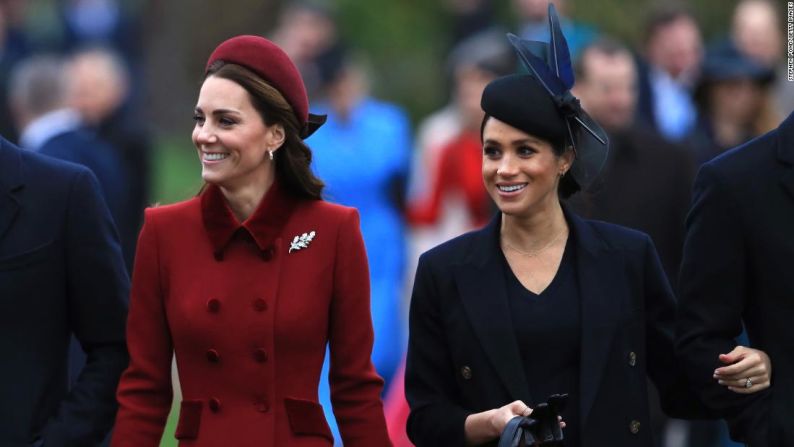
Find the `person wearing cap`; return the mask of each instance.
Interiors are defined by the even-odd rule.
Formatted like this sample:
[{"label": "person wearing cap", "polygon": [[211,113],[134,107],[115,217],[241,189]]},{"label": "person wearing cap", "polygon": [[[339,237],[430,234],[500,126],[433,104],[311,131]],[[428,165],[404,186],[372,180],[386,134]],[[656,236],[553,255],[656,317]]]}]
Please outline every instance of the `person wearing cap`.
[{"label": "person wearing cap", "polygon": [[[405,384],[410,410],[407,432],[416,446],[494,445],[509,421],[516,417],[532,415],[532,408],[559,393],[568,393],[568,404],[562,411],[565,446],[654,446],[654,439],[649,427],[647,377],[651,377],[661,392],[666,413],[680,418],[713,416],[693,395],[683,372],[677,366],[673,345],[674,303],[671,289],[649,236],[640,232],[608,223],[582,220],[560,202],[592,182],[606,159],[608,142],[605,133],[581,108],[570,92],[573,81],[570,59],[553,8],[549,10],[552,45],[510,38],[530,74],[516,74],[498,78],[485,88],[482,98],[483,181],[500,212],[485,228],[460,236],[423,254],[417,268],[409,320],[410,333]],[[731,388],[737,392],[754,392],[768,386],[770,367],[760,353],[741,347],[747,358],[719,372],[733,380],[749,369],[764,371],[756,389]]]},{"label": "person wearing cap", "polygon": [[695,90],[695,97],[700,109],[700,114],[692,140],[698,164],[702,164],[733,147],[740,145],[755,137],[772,130],[780,121],[776,118],[769,119],[772,105],[769,96],[769,87],[774,79],[774,72],[740,52],[731,42],[725,42],[711,48],[708,52],[701,69],[701,75]]},{"label": "person wearing cap", "polygon": [[196,198],[172,205],[147,209],[138,244],[128,324],[130,365],[123,375],[117,393],[119,407],[112,446],[153,446],[159,444],[172,401],[171,360],[175,354],[182,394],[175,438],[194,446],[331,446],[334,440],[316,396],[326,345],[330,346],[331,366],[329,375],[334,410],[345,446],[389,446],[380,396],[383,384],[370,359],[373,342],[367,260],[356,210],[327,203],[321,199],[323,184],[310,171],[311,152],[304,141],[324,120],[309,113],[304,85],[295,66],[278,46],[259,36],[238,36],[221,43],[210,56],[195,110],[193,138],[201,163],[205,187]]}]

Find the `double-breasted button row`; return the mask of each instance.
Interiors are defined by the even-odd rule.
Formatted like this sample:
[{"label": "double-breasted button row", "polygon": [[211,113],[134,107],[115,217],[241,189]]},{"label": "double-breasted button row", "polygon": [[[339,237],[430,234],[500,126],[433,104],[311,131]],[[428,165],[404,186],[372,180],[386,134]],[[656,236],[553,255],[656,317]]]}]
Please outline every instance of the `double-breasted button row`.
[{"label": "double-breasted button row", "polygon": [[628,355],[628,362],[629,366],[633,367],[636,366],[637,360],[637,355],[634,351],[630,351]]},{"label": "double-breasted button row", "polygon": [[[220,312],[221,308],[221,301],[216,298],[210,298],[206,304],[206,308],[209,313],[216,314]],[[265,312],[268,306],[266,300],[258,298],[252,301],[252,306],[255,311],[260,312]]]}]

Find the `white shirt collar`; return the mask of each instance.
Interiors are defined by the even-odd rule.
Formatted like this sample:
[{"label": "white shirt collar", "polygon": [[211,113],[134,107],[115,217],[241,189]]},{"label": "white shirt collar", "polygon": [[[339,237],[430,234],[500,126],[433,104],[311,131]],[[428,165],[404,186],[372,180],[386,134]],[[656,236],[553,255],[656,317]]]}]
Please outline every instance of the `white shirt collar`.
[{"label": "white shirt collar", "polygon": [[74,109],[62,108],[45,114],[32,121],[26,126],[21,135],[19,140],[22,147],[30,150],[37,151],[50,139],[60,134],[77,129],[81,126],[81,120],[79,114]]}]

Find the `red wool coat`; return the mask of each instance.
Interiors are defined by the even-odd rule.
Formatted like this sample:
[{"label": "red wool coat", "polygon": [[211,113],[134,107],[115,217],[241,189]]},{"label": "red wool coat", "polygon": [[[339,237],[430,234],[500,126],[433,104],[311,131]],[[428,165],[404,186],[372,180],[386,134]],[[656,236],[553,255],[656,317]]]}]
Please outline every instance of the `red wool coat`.
[{"label": "red wool coat", "polygon": [[[330,381],[334,409],[345,446],[390,446],[379,396],[383,385],[370,360],[373,338],[370,310],[367,260],[356,210],[320,201],[294,200],[275,182],[253,215],[241,225],[235,220],[218,188],[210,185],[201,196],[185,202],[146,210],[146,220],[138,241],[127,332],[131,361],[118,386],[119,409],[112,443],[114,447],[158,446],[172,401],[171,358],[175,352],[183,398],[176,435],[182,446],[329,446],[334,442],[316,394],[327,342],[330,346],[331,360]],[[314,231],[314,237],[302,247],[292,244],[294,237]]]}]

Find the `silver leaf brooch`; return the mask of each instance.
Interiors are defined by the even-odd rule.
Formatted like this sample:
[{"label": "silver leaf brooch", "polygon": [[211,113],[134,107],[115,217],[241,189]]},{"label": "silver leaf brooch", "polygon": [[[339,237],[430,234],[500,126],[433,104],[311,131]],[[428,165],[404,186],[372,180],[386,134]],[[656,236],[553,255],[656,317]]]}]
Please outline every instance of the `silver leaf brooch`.
[{"label": "silver leaf brooch", "polygon": [[289,248],[288,253],[306,248],[307,248],[316,235],[315,230],[310,232],[295,236],[291,243]]}]

